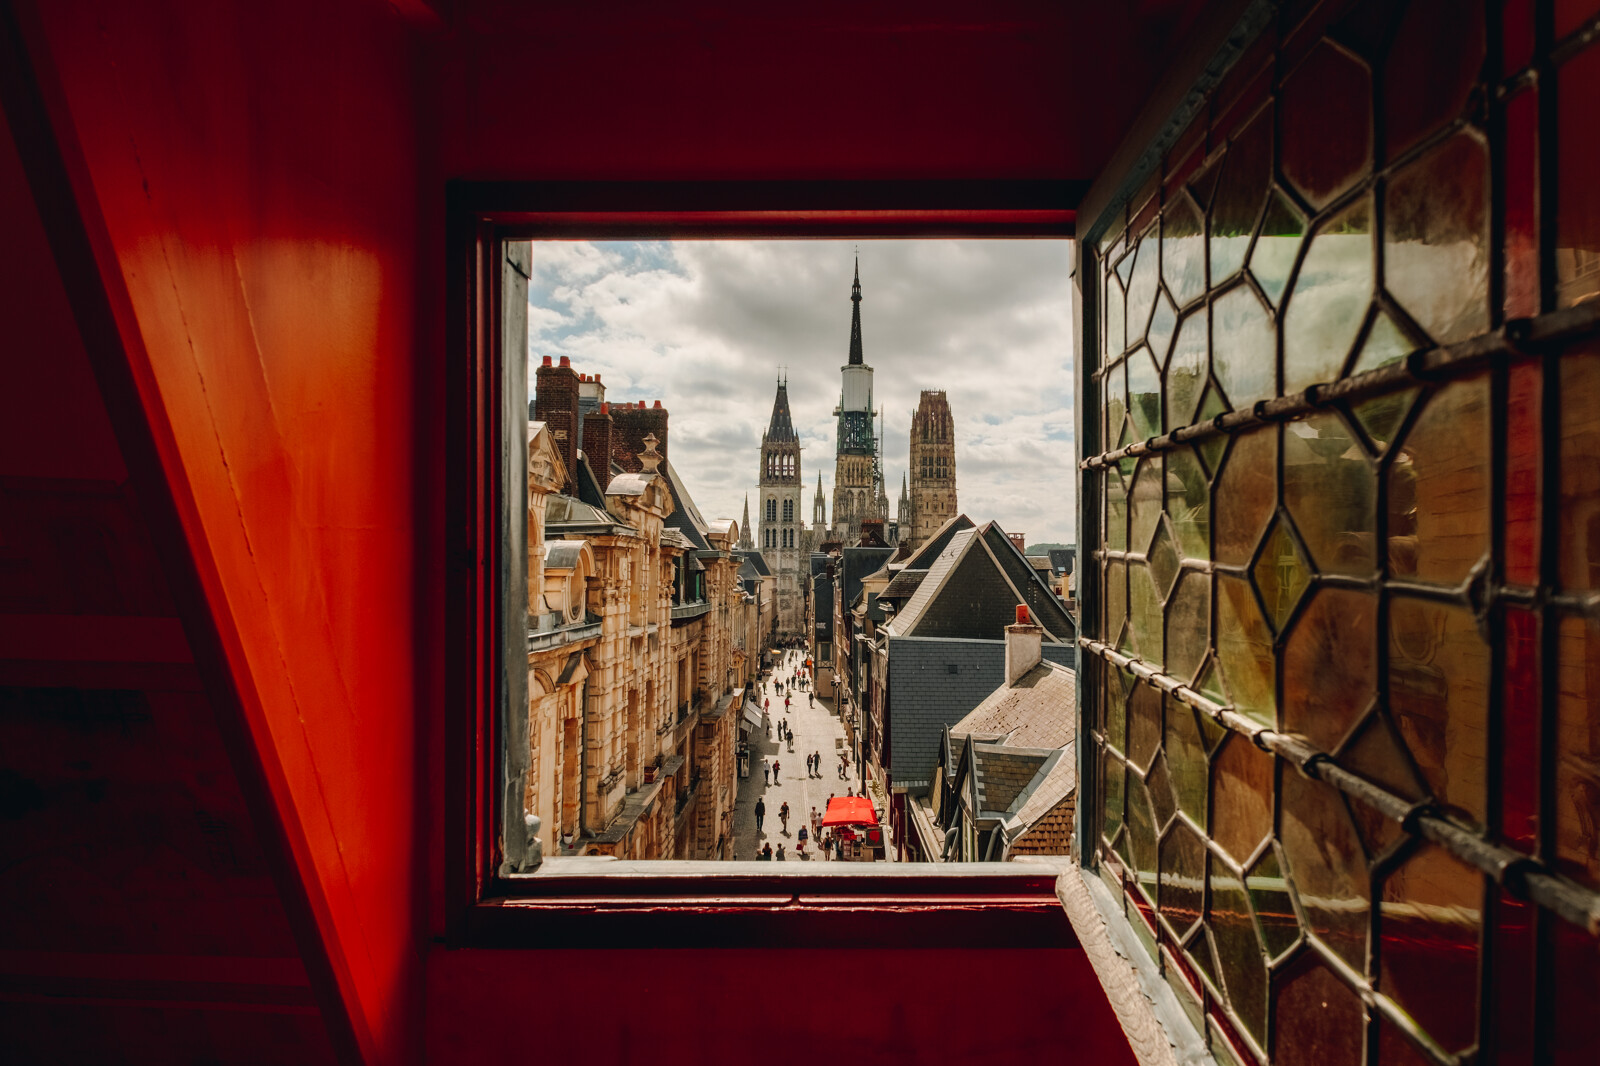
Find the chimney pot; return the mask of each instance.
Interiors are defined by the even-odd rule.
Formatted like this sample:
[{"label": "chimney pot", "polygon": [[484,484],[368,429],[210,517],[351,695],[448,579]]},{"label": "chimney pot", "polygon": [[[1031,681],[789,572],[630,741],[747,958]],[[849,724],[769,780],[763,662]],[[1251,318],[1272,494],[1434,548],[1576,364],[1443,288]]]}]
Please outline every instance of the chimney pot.
[{"label": "chimney pot", "polygon": [[592,379],[598,384],[601,380],[601,375],[597,372]]},{"label": "chimney pot", "polygon": [[552,356],[547,355],[542,358],[542,366],[548,367],[552,366]]},{"label": "chimney pot", "polygon": [[655,400],[653,405],[655,409],[662,409],[662,402],[658,399]]},{"label": "chimney pot", "polygon": [[559,366],[563,367],[570,368],[570,357],[563,355],[560,358]]},{"label": "chimney pot", "polygon": [[1017,604],[1015,610],[1015,625],[1026,625],[1030,624],[1029,608],[1024,604]]},{"label": "chimney pot", "polygon": [[609,415],[609,402],[603,402],[600,406],[600,413]]}]

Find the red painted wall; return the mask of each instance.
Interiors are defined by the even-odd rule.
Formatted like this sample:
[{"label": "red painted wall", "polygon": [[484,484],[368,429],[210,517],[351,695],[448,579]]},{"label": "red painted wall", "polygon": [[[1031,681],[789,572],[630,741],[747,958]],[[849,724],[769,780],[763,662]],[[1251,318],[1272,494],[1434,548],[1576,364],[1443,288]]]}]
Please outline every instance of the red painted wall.
[{"label": "red painted wall", "polygon": [[[903,1033],[918,1062],[1003,1053],[1126,1052],[1087,966],[1076,952],[452,953],[433,948],[442,915],[442,601],[443,189],[447,178],[1092,178],[1198,2],[1045,4],[964,5],[808,5],[800,15],[733,17],[712,6],[643,8],[623,22],[612,7],[460,0],[445,20],[404,19],[379,0],[244,2],[17,2],[60,139],[83,154],[80,206],[107,234],[112,280],[127,291],[126,340],[150,421],[171,437],[165,466],[248,727],[256,739],[282,831],[362,1047],[373,1062],[456,1062],[543,1047],[597,1061],[798,1061],[812,1046],[799,1034],[820,989],[843,972],[890,996],[877,1010],[820,1022],[857,1051]],[[69,465],[115,479],[121,468],[81,364],[28,367],[28,396],[59,395],[62,409],[0,429],[0,445],[50,441],[34,468]],[[977,968],[982,992],[1021,999],[988,1006],[966,991]],[[712,1027],[697,1008],[726,1003],[726,1023]],[[39,303],[36,313],[62,327],[60,308]]]}]

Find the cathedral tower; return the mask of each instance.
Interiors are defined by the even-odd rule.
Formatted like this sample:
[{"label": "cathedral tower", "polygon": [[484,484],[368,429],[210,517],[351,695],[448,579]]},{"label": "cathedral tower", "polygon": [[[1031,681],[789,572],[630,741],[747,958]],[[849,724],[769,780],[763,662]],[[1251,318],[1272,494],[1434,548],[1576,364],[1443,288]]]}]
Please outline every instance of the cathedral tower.
[{"label": "cathedral tower", "polygon": [[762,439],[759,488],[760,534],[759,548],[777,580],[776,627],[780,638],[804,635],[803,602],[800,585],[803,524],[801,518],[801,447],[793,426],[785,380],[780,377],[768,429]]},{"label": "cathedral tower", "polygon": [[841,399],[834,412],[837,418],[836,445],[836,468],[833,493],[833,524],[831,537],[850,545],[857,541],[862,519],[887,516],[879,513],[880,477],[877,442],[874,432],[872,387],[874,370],[864,362],[860,314],[861,290],[857,260],[851,298],[853,306],[848,361],[842,368]]},{"label": "cathedral tower", "polygon": [[944,390],[923,390],[919,404],[913,416],[910,434],[910,492],[911,526],[902,532],[902,539],[909,539],[913,547],[924,543],[944,522],[958,513],[953,419]]}]

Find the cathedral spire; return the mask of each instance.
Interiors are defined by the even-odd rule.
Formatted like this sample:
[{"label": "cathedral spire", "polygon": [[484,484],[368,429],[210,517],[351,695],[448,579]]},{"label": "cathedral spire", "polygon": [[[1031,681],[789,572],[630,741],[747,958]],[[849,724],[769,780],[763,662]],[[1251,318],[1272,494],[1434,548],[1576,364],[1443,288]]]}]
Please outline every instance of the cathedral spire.
[{"label": "cathedral spire", "polygon": [[855,274],[851,298],[853,306],[849,353],[848,361],[849,365],[864,365],[864,360],[862,344],[860,314],[861,290],[859,278],[859,257],[855,263]]},{"label": "cathedral spire", "polygon": [[780,377],[777,384],[777,389],[768,430],[765,439],[770,442],[798,440],[794,430],[787,392],[786,378]]},{"label": "cathedral spire", "polygon": [[739,549],[747,551],[754,550],[754,545],[751,533],[747,492],[745,496],[743,514],[740,524],[740,530]]}]

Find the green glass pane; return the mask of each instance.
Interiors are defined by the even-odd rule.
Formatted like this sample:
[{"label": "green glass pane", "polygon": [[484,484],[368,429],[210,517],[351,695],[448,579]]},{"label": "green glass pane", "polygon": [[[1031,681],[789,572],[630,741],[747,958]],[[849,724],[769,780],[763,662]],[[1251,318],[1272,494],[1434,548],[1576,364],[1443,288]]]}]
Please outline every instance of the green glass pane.
[{"label": "green glass pane", "polygon": [[1351,412],[1380,452],[1393,440],[1420,391],[1416,388],[1409,388],[1399,392],[1382,395],[1352,405]]},{"label": "green glass pane", "polygon": [[1104,475],[1106,511],[1105,526],[1105,544],[1108,549],[1116,551],[1126,550],[1128,541],[1128,514],[1127,487],[1119,470],[1114,466],[1106,469]]},{"label": "green glass pane", "polygon": [[1125,563],[1114,560],[1108,563],[1106,571],[1105,608],[1105,626],[1102,638],[1109,643],[1115,644],[1121,632],[1127,613],[1127,589]]},{"label": "green glass pane", "polygon": [[1162,832],[1176,813],[1177,805],[1164,753],[1158,753],[1146,778],[1147,789],[1151,800],[1157,831]]},{"label": "green glass pane", "polygon": [[1374,314],[1372,325],[1363,341],[1351,368],[1352,375],[1368,372],[1398,363],[1418,347],[1401,331],[1387,311],[1380,308]]},{"label": "green glass pane", "polygon": [[1106,755],[1104,759],[1103,779],[1104,783],[1104,820],[1102,832],[1107,841],[1113,839],[1123,822],[1123,799],[1126,770],[1123,762],[1114,756]]},{"label": "green glass pane", "polygon": [[1162,223],[1163,271],[1167,286],[1180,306],[1188,303],[1203,293],[1205,286],[1205,239],[1201,219],[1187,200],[1179,195],[1166,205]]},{"label": "green glass pane", "polygon": [[1309,584],[1309,569],[1287,524],[1280,519],[1275,519],[1264,541],[1261,553],[1253,569],[1254,577],[1268,615],[1276,629],[1282,630],[1291,613]]},{"label": "green glass pane", "polygon": [[1217,844],[1238,863],[1247,861],[1271,832],[1273,823],[1273,756],[1258,748],[1246,737],[1235,734],[1224,741],[1215,758],[1211,773],[1213,807],[1210,831]]},{"label": "green glass pane", "polygon": [[1260,945],[1243,878],[1218,860],[1212,859],[1210,876],[1211,898],[1208,911],[1208,924],[1215,940],[1227,1001],[1253,1038],[1260,1044],[1265,1044],[1267,1001],[1266,961]]},{"label": "green glass pane", "polygon": [[1336,789],[1293,772],[1282,774],[1283,791],[1281,837],[1296,892],[1312,932],[1359,973],[1365,970],[1370,895],[1366,857],[1342,797]]},{"label": "green glass pane", "polygon": [[1106,314],[1105,329],[1107,354],[1113,357],[1120,355],[1127,346],[1125,301],[1124,291],[1117,279],[1113,277],[1107,280],[1106,291]]},{"label": "green glass pane", "polygon": [[1390,568],[1393,575],[1453,586],[1465,580],[1489,549],[1489,381],[1486,373],[1446,385],[1430,399],[1400,445],[1389,469],[1388,522]]},{"label": "green glass pane", "polygon": [[1306,228],[1304,219],[1283,194],[1275,191],[1269,198],[1260,233],[1250,257],[1250,270],[1271,302],[1277,305],[1286,289],[1302,237]]},{"label": "green glass pane", "polygon": [[1138,244],[1137,256],[1127,289],[1127,331],[1129,343],[1135,343],[1143,338],[1149,321],[1159,280],[1158,249],[1156,240],[1148,236]]},{"label": "green glass pane", "polygon": [[[1127,781],[1127,829],[1129,876],[1134,883],[1143,887],[1144,892],[1153,898],[1156,891],[1156,875],[1157,843],[1146,786],[1143,780],[1136,775],[1130,774]],[[1137,918],[1133,924],[1141,925]]]},{"label": "green glass pane", "polygon": [[1410,753],[1439,804],[1455,818],[1476,826],[1487,823],[1488,705],[1490,651],[1469,608],[1406,597],[1395,597],[1389,601],[1389,702],[1394,721]]},{"label": "green glass pane", "polygon": [[1166,600],[1177,577],[1179,566],[1179,561],[1171,530],[1170,524],[1165,518],[1158,523],[1148,554],[1148,562],[1160,599]]},{"label": "green glass pane", "polygon": [[1166,386],[1168,417],[1173,428],[1192,424],[1196,404],[1207,384],[1207,316],[1203,308],[1185,318],[1180,327],[1166,373]]},{"label": "green glass pane", "polygon": [[1162,736],[1162,693],[1146,682],[1135,680],[1130,684],[1127,702],[1129,721],[1129,759],[1141,773],[1148,768],[1159,748]]},{"label": "green glass pane", "polygon": [[1276,669],[1272,632],[1259,610],[1254,592],[1249,582],[1224,574],[1217,574],[1215,591],[1217,610],[1216,652],[1226,690],[1235,709],[1271,727],[1276,727],[1274,687]]},{"label": "green glass pane", "polygon": [[1213,995],[1218,995],[1222,986],[1220,972],[1215,957],[1209,932],[1203,927],[1194,934],[1184,946],[1186,956],[1191,964],[1203,977]]},{"label": "green glass pane", "polygon": [[1243,566],[1250,562],[1268,519],[1276,505],[1276,477],[1277,427],[1265,427],[1243,433],[1235,437],[1217,481],[1213,523],[1215,560],[1224,565]]},{"label": "green glass pane", "polygon": [[1180,939],[1201,917],[1206,873],[1206,853],[1201,841],[1181,820],[1173,825],[1161,843],[1161,869],[1159,906],[1163,917]]},{"label": "green glass pane", "polygon": [[1167,616],[1166,671],[1187,682],[1194,677],[1209,648],[1210,578],[1205,574],[1190,571],[1183,577],[1169,603]]},{"label": "green glass pane", "polygon": [[1210,551],[1209,482],[1195,452],[1190,448],[1181,448],[1166,454],[1166,506],[1173,523],[1173,530],[1178,549],[1184,559],[1208,560]]},{"label": "green glass pane", "polygon": [[1194,710],[1176,699],[1168,697],[1166,703],[1165,753],[1173,792],[1180,809],[1203,828],[1207,825],[1208,767],[1207,755]]},{"label": "green glass pane", "polygon": [[1164,978],[1173,991],[1177,1001],[1187,1017],[1190,1024],[1196,1032],[1204,1032],[1205,1019],[1199,997],[1199,992],[1179,966],[1170,952],[1163,952]]},{"label": "green glass pane", "polygon": [[1129,355],[1128,365],[1129,407],[1135,434],[1139,440],[1161,435],[1162,431],[1160,375],[1147,349],[1142,346]]},{"label": "green glass pane", "polygon": [[1131,419],[1125,419],[1122,426],[1121,432],[1115,444],[1115,449],[1121,449],[1127,447],[1132,441],[1132,430]]},{"label": "green glass pane", "polygon": [[1129,564],[1130,604],[1130,628],[1138,645],[1140,658],[1153,667],[1159,667],[1163,662],[1163,615],[1161,599],[1148,565]]},{"label": "green glass pane", "polygon": [[1339,379],[1372,297],[1373,273],[1371,209],[1364,197],[1318,227],[1299,270],[1284,318],[1284,393],[1295,393],[1313,384]]},{"label": "green glass pane", "polygon": [[1284,654],[1284,729],[1305,735],[1319,750],[1333,752],[1373,701],[1376,693],[1376,596],[1365,591],[1325,587],[1316,592],[1288,638]]},{"label": "green glass pane", "polygon": [[1246,881],[1259,923],[1264,949],[1270,958],[1278,958],[1299,939],[1299,925],[1276,852],[1269,849],[1248,871]]},{"label": "green glass pane", "polygon": [[1328,411],[1288,423],[1283,438],[1283,472],[1284,500],[1304,541],[1312,562],[1320,572],[1367,576],[1375,570],[1377,472],[1347,425],[1337,414]]},{"label": "green glass pane", "polygon": [[1119,753],[1126,754],[1127,738],[1127,692],[1130,676],[1126,672],[1108,665],[1105,670],[1106,701],[1105,714],[1105,729],[1107,742]]},{"label": "green glass pane", "polygon": [[1237,408],[1245,408],[1276,395],[1276,361],[1275,334],[1266,309],[1249,286],[1238,286],[1218,298],[1213,305],[1213,372],[1232,405]]},{"label": "green glass pane", "polygon": [[1209,242],[1212,285],[1216,285],[1238,271],[1243,264],[1269,184],[1271,173],[1271,110],[1254,118],[1231,142],[1222,165],[1222,174],[1211,210],[1211,234]]},{"label": "green glass pane", "polygon": [[1130,493],[1130,540],[1131,550],[1142,553],[1147,549],[1161,515],[1164,491],[1160,456],[1144,459],[1139,465]]},{"label": "green glass pane", "polygon": [[1376,985],[1447,1052],[1461,1052],[1476,1041],[1477,1033],[1478,954],[1482,928],[1483,874],[1431,843],[1426,843],[1386,878],[1379,905],[1380,968]]},{"label": "green glass pane", "polygon": [[[1219,703],[1227,703],[1226,690],[1221,678],[1221,673],[1214,659],[1210,659],[1202,670],[1199,678],[1194,687],[1200,693]],[[1214,751],[1229,731],[1205,713],[1201,712],[1197,716],[1208,751]]]},{"label": "green glass pane", "polygon": [[1489,171],[1487,146],[1475,132],[1461,131],[1398,172],[1386,182],[1384,227],[1385,286],[1417,323],[1438,343],[1454,343],[1488,329],[1489,215],[1488,203]]},{"label": "green glass pane", "polygon": [[[1219,433],[1203,440],[1198,446],[1209,470],[1215,473],[1219,467],[1227,444],[1227,437]],[[1229,411],[1216,387],[1208,387],[1202,400],[1195,422],[1208,422],[1214,420],[1216,416]]]},{"label": "green glass pane", "polygon": [[1107,369],[1104,378],[1106,408],[1105,437],[1108,442],[1108,447],[1115,447],[1115,441],[1123,426],[1127,412],[1126,364],[1119,363]]},{"label": "green glass pane", "polygon": [[1176,325],[1177,316],[1171,301],[1164,290],[1158,294],[1156,305],[1148,332],[1148,344],[1158,365],[1164,365]]}]

